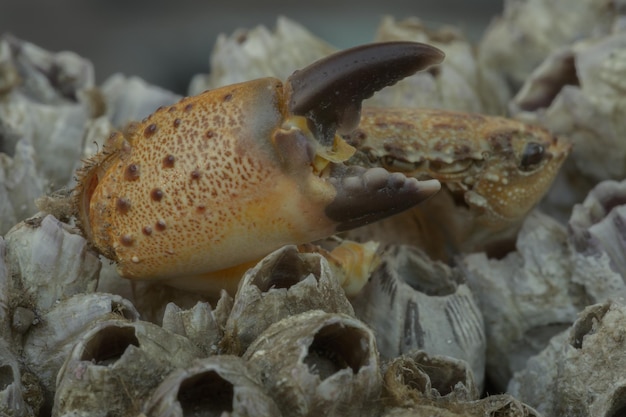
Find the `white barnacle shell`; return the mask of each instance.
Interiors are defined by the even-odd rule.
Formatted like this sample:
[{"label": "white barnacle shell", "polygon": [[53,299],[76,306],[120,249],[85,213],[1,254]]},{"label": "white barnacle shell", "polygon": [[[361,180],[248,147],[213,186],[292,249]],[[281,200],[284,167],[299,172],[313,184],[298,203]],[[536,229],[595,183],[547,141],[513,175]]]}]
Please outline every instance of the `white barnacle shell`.
[{"label": "white barnacle shell", "polygon": [[[20,220],[36,213],[35,199],[42,195],[45,187],[44,181],[37,173],[35,151],[33,145],[21,139],[16,144],[14,148],[8,153],[6,144],[0,143],[0,233],[5,233]],[[5,131],[0,133],[4,135]],[[0,129],[4,130],[1,125]]]},{"label": "white barnacle shell", "polygon": [[463,281],[459,272],[438,261],[433,261],[417,248],[406,245],[391,245],[381,255],[381,267],[373,273],[368,283],[352,301],[356,316],[373,329],[382,358],[392,358],[415,349],[423,350],[429,353],[449,356],[466,361],[472,370],[477,386],[483,387],[486,342],[482,315],[469,287]]},{"label": "white barnacle shell", "polygon": [[503,391],[514,372],[522,369],[527,359],[546,346],[550,338],[570,325],[575,319],[578,312],[585,304],[585,295],[570,280],[572,267],[567,247],[567,236],[565,228],[555,220],[534,210],[524,222],[516,243],[517,251],[510,253],[503,259],[488,259],[484,253],[466,255],[462,262],[465,278],[479,301],[485,322],[487,346],[487,374],[494,385]]},{"label": "white barnacle shell", "polygon": [[186,338],[169,332],[154,324],[140,321],[131,322],[118,319],[95,322],[78,340],[57,376],[57,388],[54,399],[53,416],[76,416],[103,417],[112,415],[135,416],[141,411],[141,407],[165,376],[176,368],[185,367],[195,359],[202,356],[202,352]]},{"label": "white barnacle shell", "polygon": [[560,210],[566,219],[573,204],[581,201],[589,190],[599,181],[610,179],[620,180],[626,177],[626,143],[623,139],[626,134],[626,118],[620,117],[626,110],[626,99],[623,93],[626,83],[626,30],[621,32],[609,33],[604,36],[586,39],[554,51],[530,76],[510,105],[511,111],[515,116],[526,121],[545,126],[555,133],[568,137],[573,143],[572,153],[556,181],[556,185],[548,200],[549,205]]},{"label": "white barnacle shell", "polygon": [[195,361],[190,367],[176,370],[166,377],[143,408],[145,415],[153,417],[180,417],[194,415],[217,415],[225,417],[234,416],[280,416],[280,411],[272,398],[265,393],[259,381],[252,376],[245,361],[239,357],[228,355],[219,355]]},{"label": "white barnacle shell", "polygon": [[582,286],[591,303],[598,303],[611,299],[622,302],[626,301],[626,260],[624,256],[626,249],[626,181],[604,181],[597,185],[588,195],[584,202],[575,206],[568,224],[568,241],[571,249],[573,266],[572,281]]},{"label": "white barnacle shell", "polygon": [[5,233],[11,225],[37,212],[34,200],[51,188],[59,188],[67,185],[71,180],[76,160],[80,158],[81,146],[86,122],[91,118],[93,108],[85,92],[94,89],[94,71],[91,63],[70,52],[50,53],[34,45],[5,34],[0,39],[0,84],[5,86],[0,104],[0,183],[0,233]]},{"label": "white barnacle shell", "polygon": [[8,344],[0,337],[0,415],[16,417],[26,417],[36,415],[38,410],[32,410],[30,406],[25,402],[23,396],[24,392],[24,388],[21,381],[21,374],[18,360],[9,348]]},{"label": "white barnacle shell", "polygon": [[268,255],[253,268],[246,273],[242,279],[235,297],[233,307],[226,323],[225,338],[230,350],[236,353],[245,351],[252,342],[269,326],[288,316],[311,310],[321,310],[331,313],[355,314],[343,290],[332,273],[327,260],[317,253],[300,253],[294,245],[287,245]]},{"label": "white barnacle shell", "polygon": [[357,319],[343,314],[331,314],[316,309],[286,318],[266,329],[250,346],[243,356],[249,363],[249,368],[256,377],[260,379],[266,390],[273,397],[284,417],[295,416],[376,416],[381,386],[381,377],[375,339],[370,329]]},{"label": "white barnacle shell", "polygon": [[223,336],[223,331],[222,326],[216,318],[208,302],[199,302],[190,309],[183,310],[174,303],[168,303],[163,316],[162,326],[164,329],[186,337],[196,345],[206,356],[217,353],[218,349],[218,345]]},{"label": "white barnacle shell", "polygon": [[101,264],[96,254],[89,249],[87,241],[66,224],[61,222],[50,214],[43,217],[37,217],[18,224],[4,237],[8,248],[7,262],[12,275],[11,290],[13,297],[18,297],[31,308],[44,312],[49,310],[57,301],[75,294],[94,291],[96,286]]},{"label": "white barnacle shell", "polygon": [[121,74],[114,74],[104,81],[100,89],[104,99],[105,105],[105,113],[112,125],[119,129],[124,127],[130,122],[141,120],[155,111],[158,107],[172,104],[180,100],[182,97],[160,87],[149,84],[139,77],[126,77]]},{"label": "white barnacle shell", "polygon": [[258,78],[272,76],[284,80],[296,70],[304,67],[319,59],[336,51],[336,49],[315,36],[298,23],[284,17],[278,17],[274,33],[262,26],[249,30],[238,30],[232,36],[219,35],[210,58],[210,75],[198,75],[192,80],[189,90],[189,95],[194,95],[208,89]]},{"label": "white barnacle shell", "polygon": [[55,389],[57,375],[63,364],[79,337],[95,322],[106,319],[114,319],[137,320],[139,315],[131,303],[117,295],[97,293],[81,293],[67,298],[54,305],[49,311],[37,317],[37,324],[32,326],[28,332],[23,338],[22,347],[22,358],[28,369],[37,376],[47,401],[51,404]]},{"label": "white barnacle shell", "polygon": [[626,348],[626,330],[623,325],[626,320],[626,308],[623,303],[608,302],[590,306],[583,310],[578,319],[570,329],[553,338],[544,351],[529,360],[525,369],[517,373],[509,385],[509,392],[548,416],[574,415],[584,417],[609,417],[623,415],[626,405],[626,381],[624,377],[626,370],[626,358],[622,353]]},{"label": "white barnacle shell", "polygon": [[6,242],[0,235],[0,335],[5,338],[10,334],[11,312],[11,305],[10,288],[11,290],[10,273],[6,261]]},{"label": "white barnacle shell", "polygon": [[623,1],[591,0],[581,0],[574,2],[567,0],[511,0],[504,2],[504,13],[494,20],[484,35],[479,48],[481,61],[484,66],[498,68],[513,84],[521,85],[540,62],[554,50],[583,38],[609,33],[625,12]]},{"label": "white barnacle shell", "polygon": [[503,78],[487,68],[481,67],[477,62],[475,49],[459,30],[453,27],[445,26],[435,31],[428,29],[418,18],[409,18],[398,22],[390,16],[385,16],[380,24],[375,41],[412,41],[428,43],[442,50],[446,55],[445,61],[430,70],[415,74],[400,81],[396,84],[380,91],[364,104],[376,107],[417,107],[440,108],[462,111],[495,114],[501,114],[511,95],[510,91]]}]

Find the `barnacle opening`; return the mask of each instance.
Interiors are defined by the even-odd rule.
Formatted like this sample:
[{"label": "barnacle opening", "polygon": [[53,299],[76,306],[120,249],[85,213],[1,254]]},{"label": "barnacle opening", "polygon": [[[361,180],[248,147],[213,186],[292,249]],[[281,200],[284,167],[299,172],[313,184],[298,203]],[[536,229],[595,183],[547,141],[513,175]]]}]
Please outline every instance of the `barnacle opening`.
[{"label": "barnacle opening", "polygon": [[611,405],[608,411],[603,417],[618,417],[626,415],[626,386],[621,386],[614,391],[611,398],[610,403]]},{"label": "barnacle opening", "polygon": [[325,326],[318,330],[314,336],[311,344],[308,349],[304,362],[308,367],[310,372],[319,376],[321,381],[344,369],[350,368],[356,374],[360,368],[369,365],[370,347],[369,336],[363,329],[347,326],[341,323],[333,323]]},{"label": "barnacle opening", "polygon": [[518,95],[522,98],[517,102],[521,110],[528,111],[534,111],[543,108],[549,107],[564,87],[568,85],[576,86],[580,86],[580,82],[576,68],[576,60],[574,54],[568,51],[552,61],[545,64],[537,70],[536,78],[526,85],[523,90]]},{"label": "barnacle opening", "polygon": [[115,363],[124,353],[129,346],[134,346],[139,347],[139,343],[133,326],[120,326],[112,325],[104,327],[92,335],[90,339],[84,344],[83,350],[79,360],[92,362],[97,365],[106,366]]},{"label": "barnacle opening", "polygon": [[610,306],[607,302],[606,304],[589,307],[578,320],[574,323],[570,337],[570,345],[577,349],[582,349],[583,345],[583,340],[585,336],[594,334],[597,330],[599,323],[610,308]]},{"label": "barnacle opening", "polygon": [[0,368],[0,392],[4,390],[15,381],[15,376],[13,372],[13,368],[8,365],[2,365]]},{"label": "barnacle opening", "polygon": [[387,280],[392,280],[391,277],[396,273],[400,278],[400,280],[405,282],[415,290],[430,296],[445,296],[455,294],[461,279],[459,274],[450,271],[448,266],[441,262],[437,262],[433,264],[427,261],[427,255],[418,249],[407,246],[399,246],[391,249],[397,251],[393,256],[395,261],[393,264],[387,264],[381,272],[388,276]]},{"label": "barnacle opening", "polygon": [[260,271],[256,275],[251,284],[257,286],[261,292],[267,292],[271,289],[277,289],[281,288],[288,289],[302,281],[311,274],[319,281],[321,274],[320,266],[319,262],[307,262],[307,259],[295,249],[284,250],[277,258],[274,262],[264,265]]},{"label": "barnacle opening", "polygon": [[224,379],[216,371],[207,371],[189,377],[181,382],[178,392],[177,399],[183,411],[183,416],[194,416],[199,415],[207,417],[218,417],[223,415],[223,413],[232,413],[233,409],[234,387],[232,383]]},{"label": "barnacle opening", "polygon": [[404,359],[400,359],[399,362],[393,362],[389,371],[385,374],[386,385],[386,389],[393,394],[399,394],[406,393],[407,389],[411,395],[413,391],[420,393],[427,393],[430,388],[430,380],[427,375],[414,360]]},{"label": "barnacle opening", "polygon": [[112,300],[111,301],[111,312],[115,313],[115,314],[120,316],[125,319],[130,321],[134,321],[139,319],[135,313],[135,312],[128,308],[122,303]]},{"label": "barnacle opening", "polygon": [[426,357],[418,357],[416,360],[417,364],[428,376],[431,383],[431,388],[437,391],[441,397],[452,393],[454,391],[454,387],[459,383],[467,387],[467,373],[465,368],[447,361],[430,360]]}]

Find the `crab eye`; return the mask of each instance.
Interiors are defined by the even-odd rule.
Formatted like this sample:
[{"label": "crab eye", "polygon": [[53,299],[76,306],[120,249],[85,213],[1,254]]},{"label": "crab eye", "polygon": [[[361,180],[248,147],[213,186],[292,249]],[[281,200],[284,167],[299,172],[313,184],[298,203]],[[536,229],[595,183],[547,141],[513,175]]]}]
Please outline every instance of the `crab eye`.
[{"label": "crab eye", "polygon": [[529,171],[533,169],[543,160],[545,153],[545,149],[543,145],[533,142],[529,142],[525,147],[523,151],[520,164],[520,168],[525,171]]}]

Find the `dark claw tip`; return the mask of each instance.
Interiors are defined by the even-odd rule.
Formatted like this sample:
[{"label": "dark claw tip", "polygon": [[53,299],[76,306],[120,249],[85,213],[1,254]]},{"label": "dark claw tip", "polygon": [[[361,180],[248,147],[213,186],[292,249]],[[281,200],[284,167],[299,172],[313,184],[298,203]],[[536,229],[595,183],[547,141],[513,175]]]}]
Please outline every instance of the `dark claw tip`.
[{"label": "dark claw tip", "polygon": [[293,114],[308,117],[315,125],[321,142],[327,145],[331,143],[337,129],[347,133],[355,128],[358,124],[360,116],[361,102],[383,88],[394,84],[400,80],[430,66],[440,63],[444,57],[444,53],[438,49],[429,45],[415,42],[383,42],[364,45],[338,52],[316,62],[301,70],[294,72],[288,79],[286,84],[289,110]]}]

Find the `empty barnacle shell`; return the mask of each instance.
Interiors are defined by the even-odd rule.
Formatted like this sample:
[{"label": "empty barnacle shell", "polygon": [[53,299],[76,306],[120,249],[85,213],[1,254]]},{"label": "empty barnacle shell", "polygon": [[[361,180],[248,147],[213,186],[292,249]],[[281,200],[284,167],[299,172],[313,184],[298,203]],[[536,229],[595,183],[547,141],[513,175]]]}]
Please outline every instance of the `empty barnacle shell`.
[{"label": "empty barnacle shell", "polygon": [[381,265],[372,275],[369,282],[358,295],[351,300],[357,317],[371,327],[376,337],[378,347],[383,358],[392,358],[415,349],[423,350],[431,354],[445,355],[466,361],[472,370],[477,386],[482,388],[484,372],[486,343],[482,315],[468,285],[464,283],[459,271],[437,261],[433,261],[419,249],[408,245],[390,245],[381,255]]},{"label": "empty barnacle shell", "polygon": [[492,395],[480,400],[468,403],[464,402],[457,403],[453,402],[445,404],[432,405],[426,404],[415,405],[407,408],[393,407],[386,410],[381,416],[384,417],[483,417],[487,416],[492,417],[500,416],[513,417],[541,417],[541,414],[528,405],[521,402],[512,396],[504,394],[502,395]]},{"label": "empty barnacle shell", "polygon": [[504,3],[504,13],[494,20],[484,35],[479,48],[480,63],[487,67],[497,68],[516,86],[522,84],[533,70],[553,51],[582,38],[609,33],[613,27],[624,14],[626,10],[620,2],[601,0],[585,0],[574,2],[566,0],[512,0]]},{"label": "empty barnacle shell", "polygon": [[86,292],[93,292],[96,286],[101,264],[96,254],[90,250],[87,241],[69,226],[49,214],[44,217],[35,217],[16,225],[5,237],[6,244],[9,249],[7,256],[7,262],[12,275],[11,292],[16,299],[15,303],[28,303],[28,306],[42,312],[49,310],[57,301],[75,294]]},{"label": "empty barnacle shell", "polygon": [[232,310],[226,323],[225,334],[225,348],[232,353],[244,352],[251,343],[269,326],[288,316],[311,310],[321,310],[331,313],[342,313],[354,316],[354,311],[337,280],[333,275],[326,259],[316,253],[300,253],[294,245],[287,245],[268,255],[252,269],[245,273],[236,294]]},{"label": "empty barnacle shell", "polygon": [[392,360],[388,365],[384,377],[384,388],[382,396],[388,408],[382,416],[458,416],[469,417],[496,416],[500,415],[526,417],[539,415],[535,410],[508,395],[495,395],[479,400],[479,393],[474,383],[472,373],[464,361],[438,355],[429,355],[422,351],[415,351]]},{"label": "empty barnacle shell", "polygon": [[[79,158],[85,123],[91,118],[91,105],[82,93],[93,88],[94,84],[93,68],[89,62],[70,52],[51,53],[11,36],[0,36],[1,65],[12,69],[0,72],[0,76],[19,77],[19,81],[4,96],[0,104],[0,210],[0,233],[6,233],[10,226],[37,212],[34,200],[52,187],[65,187],[71,179],[75,162]],[[15,81],[0,79],[0,84],[10,84]]]},{"label": "empty barnacle shell", "polygon": [[503,259],[488,259],[484,253],[467,255],[462,262],[462,270],[469,285],[478,299],[484,317],[487,345],[487,375],[496,389],[503,390],[514,372],[521,369],[529,357],[537,353],[546,346],[550,338],[570,325],[575,320],[577,312],[586,304],[586,297],[579,287],[571,283],[572,267],[567,247],[567,235],[564,227],[554,219],[535,211],[524,222],[516,243],[517,251],[510,253]]},{"label": "empty barnacle shell", "polygon": [[29,417],[34,415],[38,415],[38,410],[33,410],[24,400],[23,395],[24,391],[21,380],[21,375],[18,360],[10,350],[7,343],[0,337],[0,415],[15,417]]},{"label": "empty barnacle shell", "polygon": [[428,43],[441,49],[447,56],[444,62],[428,71],[413,75],[386,89],[380,91],[364,104],[369,106],[386,107],[416,107],[439,108],[479,113],[502,114],[511,95],[509,88],[501,77],[496,72],[477,65],[475,49],[457,28],[444,26],[436,30],[429,30],[417,17],[398,21],[387,15],[381,22],[377,32],[376,41],[414,41]]},{"label": "empty barnacle shell", "polygon": [[[0,234],[4,234],[19,221],[37,212],[35,205],[35,199],[43,193],[45,188],[45,183],[37,174],[35,151],[33,145],[24,140],[19,140],[9,155],[4,150],[0,151]],[[3,137],[6,132],[0,132]],[[4,130],[1,125],[0,129]]]},{"label": "empty barnacle shell", "polygon": [[381,387],[381,377],[375,339],[370,329],[361,322],[344,314],[331,314],[316,309],[286,318],[266,329],[250,346],[243,356],[249,363],[250,371],[260,379],[266,390],[274,399],[284,416],[371,416],[376,415]]},{"label": "empty barnacle shell", "polygon": [[92,88],[95,83],[95,77],[93,65],[87,60],[82,58],[73,52],[65,51],[54,53],[49,52],[31,43],[22,40],[9,34],[2,34],[0,38],[0,44],[10,52],[10,58],[3,57],[9,61],[5,65],[11,65],[17,73],[21,81],[17,87],[21,93],[34,101],[49,104],[58,104],[76,100],[77,96],[81,90]]},{"label": "empty barnacle shell", "polygon": [[561,218],[566,219],[573,204],[581,201],[589,190],[599,181],[609,179],[620,180],[626,177],[626,146],[623,138],[626,131],[626,119],[615,115],[623,113],[626,103],[623,92],[626,87],[626,30],[602,36],[583,40],[554,52],[534,71],[510,105],[511,111],[518,118],[545,126],[554,132],[568,137],[573,144],[572,155],[565,164],[555,188],[545,206],[550,207],[552,213],[560,213]]},{"label": "empty barnacle shell", "polygon": [[195,306],[190,309],[184,310],[172,302],[167,305],[163,316],[162,325],[164,329],[186,337],[200,349],[206,356],[217,353],[218,349],[218,344],[222,338],[223,334],[222,328],[218,323],[208,302],[198,302]]},{"label": "empty barnacle shell", "polygon": [[23,338],[21,348],[23,361],[27,368],[37,376],[47,398],[50,403],[54,394],[57,374],[81,334],[94,322],[106,319],[116,319],[137,320],[139,315],[131,303],[117,295],[97,293],[85,293],[72,296],[59,302],[50,310],[37,318],[37,325],[33,326]]},{"label": "empty barnacle shell", "polygon": [[571,278],[573,282],[583,286],[586,294],[591,303],[598,303],[610,299],[622,301],[626,300],[626,261],[624,255],[626,248],[626,181],[604,181],[599,184],[591,191],[583,202],[574,206],[572,214],[568,224],[568,240],[572,255],[573,270]]},{"label": "empty barnacle shell", "polygon": [[292,20],[281,16],[277,18],[276,29],[272,34],[264,25],[250,30],[239,30],[230,36],[219,35],[210,58],[210,75],[198,75],[192,80],[189,90],[190,95],[198,94],[205,90],[252,79],[270,76],[285,79],[296,70],[304,67],[319,59],[338,50],[315,36],[301,25]]},{"label": "empty barnacle shell", "polygon": [[13,55],[11,51],[11,48],[8,42],[0,40],[0,96],[3,96],[7,94],[12,90],[19,85],[20,77],[13,61]]},{"label": "empty barnacle shell", "polygon": [[105,112],[112,125],[119,129],[134,121],[143,119],[148,116],[161,106],[170,105],[180,100],[181,96],[159,87],[149,84],[138,77],[126,77],[120,74],[115,74],[105,80],[100,89],[104,99],[106,108]]},{"label": "empty barnacle shell", "polygon": [[12,306],[10,294],[11,290],[10,273],[6,261],[6,243],[2,236],[0,236],[0,338],[8,338],[11,330],[11,310]]},{"label": "empty barnacle shell", "polygon": [[221,355],[198,360],[190,367],[176,370],[166,377],[143,408],[145,415],[153,417],[214,416],[227,417],[231,416],[252,417],[280,417],[280,412],[275,402],[264,391],[259,381],[254,378],[248,370],[246,362],[239,357],[228,355]]},{"label": "empty barnacle shell", "polygon": [[465,361],[439,355],[430,355],[422,351],[412,351],[390,361],[386,366],[382,397],[388,405],[405,406],[428,403],[470,402],[479,399],[479,392],[475,384],[472,371],[468,367]]},{"label": "empty barnacle shell", "polygon": [[195,359],[202,356],[202,352],[186,338],[167,331],[156,325],[140,321],[131,322],[117,319],[97,322],[79,338],[57,376],[57,386],[52,413],[53,417],[62,416],[77,416],[102,417],[114,415],[119,416],[137,416],[143,404],[167,374],[178,368],[185,367]]},{"label": "empty barnacle shell", "polygon": [[516,374],[509,385],[509,391],[547,416],[614,417],[623,415],[626,410],[626,382],[623,377],[626,367],[626,357],[620,353],[626,349],[626,329],[624,325],[626,318],[626,308],[623,303],[608,302],[590,306],[584,309],[572,327],[553,339],[548,347],[538,355],[529,360],[525,369]]}]

